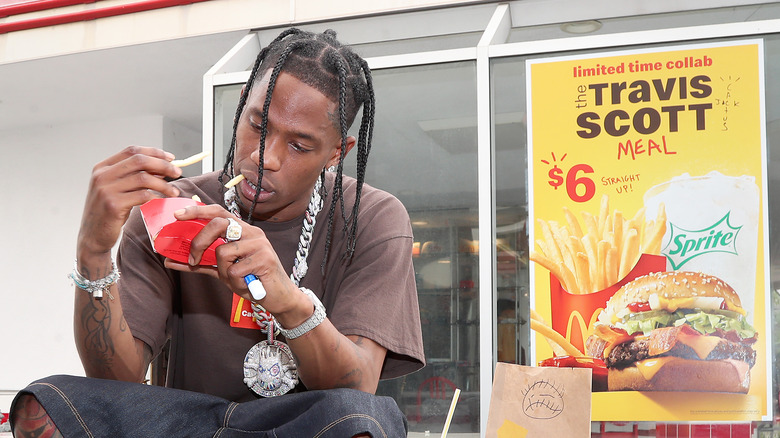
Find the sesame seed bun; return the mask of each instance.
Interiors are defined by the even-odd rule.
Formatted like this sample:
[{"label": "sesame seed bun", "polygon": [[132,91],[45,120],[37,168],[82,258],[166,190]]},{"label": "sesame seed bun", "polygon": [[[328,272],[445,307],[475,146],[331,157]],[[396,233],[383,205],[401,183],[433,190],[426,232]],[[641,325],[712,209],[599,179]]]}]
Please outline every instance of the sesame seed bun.
[{"label": "sesame seed bun", "polygon": [[726,308],[730,310],[741,309],[741,302],[739,297],[732,287],[717,277],[699,272],[671,271],[651,273],[637,278],[623,286],[608,302],[605,309],[606,315],[611,316],[624,309],[631,303],[637,303],[648,302],[651,295],[656,294],[661,298],[667,299],[701,297],[715,297],[724,299]]}]

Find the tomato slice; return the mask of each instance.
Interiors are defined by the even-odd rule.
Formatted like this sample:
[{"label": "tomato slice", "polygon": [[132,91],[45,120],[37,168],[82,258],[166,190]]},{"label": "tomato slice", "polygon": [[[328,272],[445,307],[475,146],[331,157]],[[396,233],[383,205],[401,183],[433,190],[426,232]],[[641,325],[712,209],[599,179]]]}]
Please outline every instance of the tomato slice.
[{"label": "tomato slice", "polygon": [[628,305],[628,309],[632,312],[641,312],[650,311],[651,309],[649,302],[635,302]]}]

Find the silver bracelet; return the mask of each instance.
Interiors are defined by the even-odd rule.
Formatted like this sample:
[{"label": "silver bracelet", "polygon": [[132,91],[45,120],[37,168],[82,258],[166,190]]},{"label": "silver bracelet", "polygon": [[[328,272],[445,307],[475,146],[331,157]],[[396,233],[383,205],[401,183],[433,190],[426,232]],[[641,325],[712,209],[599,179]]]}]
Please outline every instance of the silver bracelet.
[{"label": "silver bracelet", "polygon": [[324,307],[313,291],[304,287],[298,288],[311,300],[314,305],[314,313],[304,322],[300,325],[294,328],[288,329],[283,328],[281,324],[277,321],[277,327],[284,337],[289,340],[297,338],[307,333],[315,328],[325,320],[326,316],[326,312]]},{"label": "silver bracelet", "polygon": [[96,280],[90,280],[81,275],[78,269],[78,264],[77,259],[74,263],[74,270],[69,276],[73,281],[77,287],[91,294],[94,299],[101,300],[105,291],[111,300],[115,300],[110,291],[110,286],[116,282],[120,276],[118,269],[113,259],[112,260],[112,271],[106,276]]}]

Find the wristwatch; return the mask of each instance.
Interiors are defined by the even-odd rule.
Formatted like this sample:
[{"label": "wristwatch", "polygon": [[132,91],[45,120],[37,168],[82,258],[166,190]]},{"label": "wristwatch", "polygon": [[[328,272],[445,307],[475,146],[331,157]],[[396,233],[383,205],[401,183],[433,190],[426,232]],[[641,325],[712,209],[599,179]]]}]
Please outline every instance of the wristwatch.
[{"label": "wristwatch", "polygon": [[299,289],[306,295],[307,295],[314,305],[314,312],[307,320],[297,327],[290,329],[285,329],[277,320],[277,326],[281,334],[288,340],[297,338],[307,333],[317,327],[326,317],[326,312],[324,306],[316,295],[309,288],[300,287]]}]

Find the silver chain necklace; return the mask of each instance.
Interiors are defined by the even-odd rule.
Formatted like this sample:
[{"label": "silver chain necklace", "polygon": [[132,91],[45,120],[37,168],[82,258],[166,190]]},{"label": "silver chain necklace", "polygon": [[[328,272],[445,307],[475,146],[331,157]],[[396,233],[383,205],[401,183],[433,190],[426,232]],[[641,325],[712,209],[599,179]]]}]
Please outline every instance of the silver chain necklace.
[{"label": "silver chain necklace", "polygon": [[[256,343],[247,353],[244,360],[244,381],[251,390],[264,397],[283,395],[292,389],[298,382],[297,364],[288,345],[273,338],[279,333],[274,317],[259,304],[251,302],[254,319],[263,333],[267,333],[267,340]],[[296,286],[300,286],[300,282],[309,270],[307,262],[317,215],[322,209],[324,201],[321,195],[322,183],[322,178],[318,178],[304,216],[301,234],[290,278]],[[226,208],[237,217],[241,218],[240,210],[238,205],[236,187],[232,187],[224,193],[224,200]]]}]

